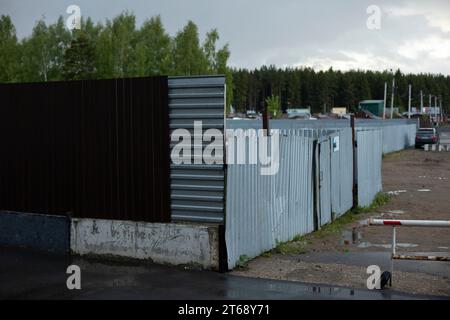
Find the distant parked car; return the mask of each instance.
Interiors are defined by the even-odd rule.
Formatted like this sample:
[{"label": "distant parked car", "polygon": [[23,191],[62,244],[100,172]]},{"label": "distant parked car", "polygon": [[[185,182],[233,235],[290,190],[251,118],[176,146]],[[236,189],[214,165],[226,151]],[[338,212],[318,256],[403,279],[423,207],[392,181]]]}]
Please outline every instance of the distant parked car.
[{"label": "distant parked car", "polygon": [[427,144],[429,145],[438,144],[440,139],[439,134],[435,128],[422,128],[417,131],[415,142],[415,146],[416,148],[420,148]]}]

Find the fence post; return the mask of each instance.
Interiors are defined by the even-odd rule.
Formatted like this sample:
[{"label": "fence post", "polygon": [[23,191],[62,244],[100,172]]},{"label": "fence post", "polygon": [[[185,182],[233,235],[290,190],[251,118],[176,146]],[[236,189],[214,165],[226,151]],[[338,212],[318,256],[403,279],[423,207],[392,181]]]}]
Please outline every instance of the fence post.
[{"label": "fence post", "polygon": [[357,146],[356,137],[355,120],[355,116],[351,114],[350,122],[352,130],[352,142],[353,162],[353,185],[352,189],[353,197],[353,208],[357,208],[358,204],[357,197],[358,193],[357,176]]},{"label": "fence post", "polygon": [[263,126],[264,134],[265,136],[269,136],[269,118],[267,108],[267,106],[264,106],[263,113]]},{"label": "fence post", "polygon": [[318,206],[318,202],[320,198],[318,185],[319,185],[318,168],[319,163],[318,154],[318,141],[316,138],[313,142],[313,149],[312,156],[313,154],[312,169],[313,194],[313,218],[314,230],[319,230],[320,226],[319,221],[320,221],[319,217]]},{"label": "fence post", "polygon": [[393,258],[396,254],[396,227],[394,224],[393,229],[392,246],[392,256]]}]

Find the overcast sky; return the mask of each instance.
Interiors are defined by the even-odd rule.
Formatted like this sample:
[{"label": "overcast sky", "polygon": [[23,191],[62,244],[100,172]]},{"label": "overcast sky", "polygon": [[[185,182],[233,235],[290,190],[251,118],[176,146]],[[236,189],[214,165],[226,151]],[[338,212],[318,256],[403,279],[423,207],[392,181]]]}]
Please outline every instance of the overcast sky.
[{"label": "overcast sky", "polygon": [[[18,37],[29,36],[36,21],[42,17],[49,23],[53,23],[61,15],[67,18],[66,8],[73,4],[80,6],[82,17],[90,16],[95,21],[103,21],[107,18],[113,18],[125,9],[135,13],[139,26],[146,18],[160,14],[169,33],[173,35],[189,20],[193,20],[199,27],[202,37],[209,29],[217,27],[223,43],[229,42],[232,54],[230,60],[232,66],[249,68],[258,67],[264,64],[274,64],[281,67],[288,66],[309,66],[319,69],[331,68],[345,70],[353,68],[378,70],[400,68],[405,72],[425,72],[450,74],[450,0],[338,0],[187,0],[0,0],[0,14],[9,14],[16,26]],[[367,8],[371,5],[377,5],[381,10],[381,29],[371,31],[367,26],[368,15]]]}]

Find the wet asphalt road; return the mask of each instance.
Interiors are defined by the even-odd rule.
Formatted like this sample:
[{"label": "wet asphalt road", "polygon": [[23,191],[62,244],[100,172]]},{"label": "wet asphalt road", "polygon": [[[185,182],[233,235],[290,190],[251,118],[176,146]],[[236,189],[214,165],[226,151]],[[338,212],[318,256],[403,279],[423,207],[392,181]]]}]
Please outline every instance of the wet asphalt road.
[{"label": "wet asphalt road", "polygon": [[[282,300],[359,299],[369,300],[376,299],[429,299],[434,297],[408,295],[388,290],[382,291],[357,290],[321,285],[314,285],[283,281],[244,278],[216,272],[189,270],[140,262],[118,262],[94,260],[77,257],[50,255],[21,249],[0,248],[0,299],[163,299],[186,300],[219,300],[223,299],[250,300]],[[66,286],[67,275],[66,268],[72,264],[77,264],[81,269],[81,290],[68,290]]]}]

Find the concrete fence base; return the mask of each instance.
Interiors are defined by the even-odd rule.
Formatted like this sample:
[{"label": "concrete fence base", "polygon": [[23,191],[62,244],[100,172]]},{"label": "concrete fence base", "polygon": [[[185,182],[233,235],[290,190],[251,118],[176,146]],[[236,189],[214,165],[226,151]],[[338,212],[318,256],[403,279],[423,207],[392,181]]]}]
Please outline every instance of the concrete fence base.
[{"label": "concrete fence base", "polygon": [[216,226],[164,223],[150,223],[112,220],[78,219],[72,219],[71,230],[71,249],[73,253],[83,255],[106,255],[140,259],[147,259],[157,263],[176,265],[195,265],[207,269],[217,270],[219,265],[218,232],[218,227]]},{"label": "concrete fence base", "polygon": [[69,253],[70,249],[70,218],[62,216],[58,216],[38,214],[23,213],[4,211],[0,211],[0,245],[7,246],[11,246],[29,248],[37,250],[63,254]]}]

